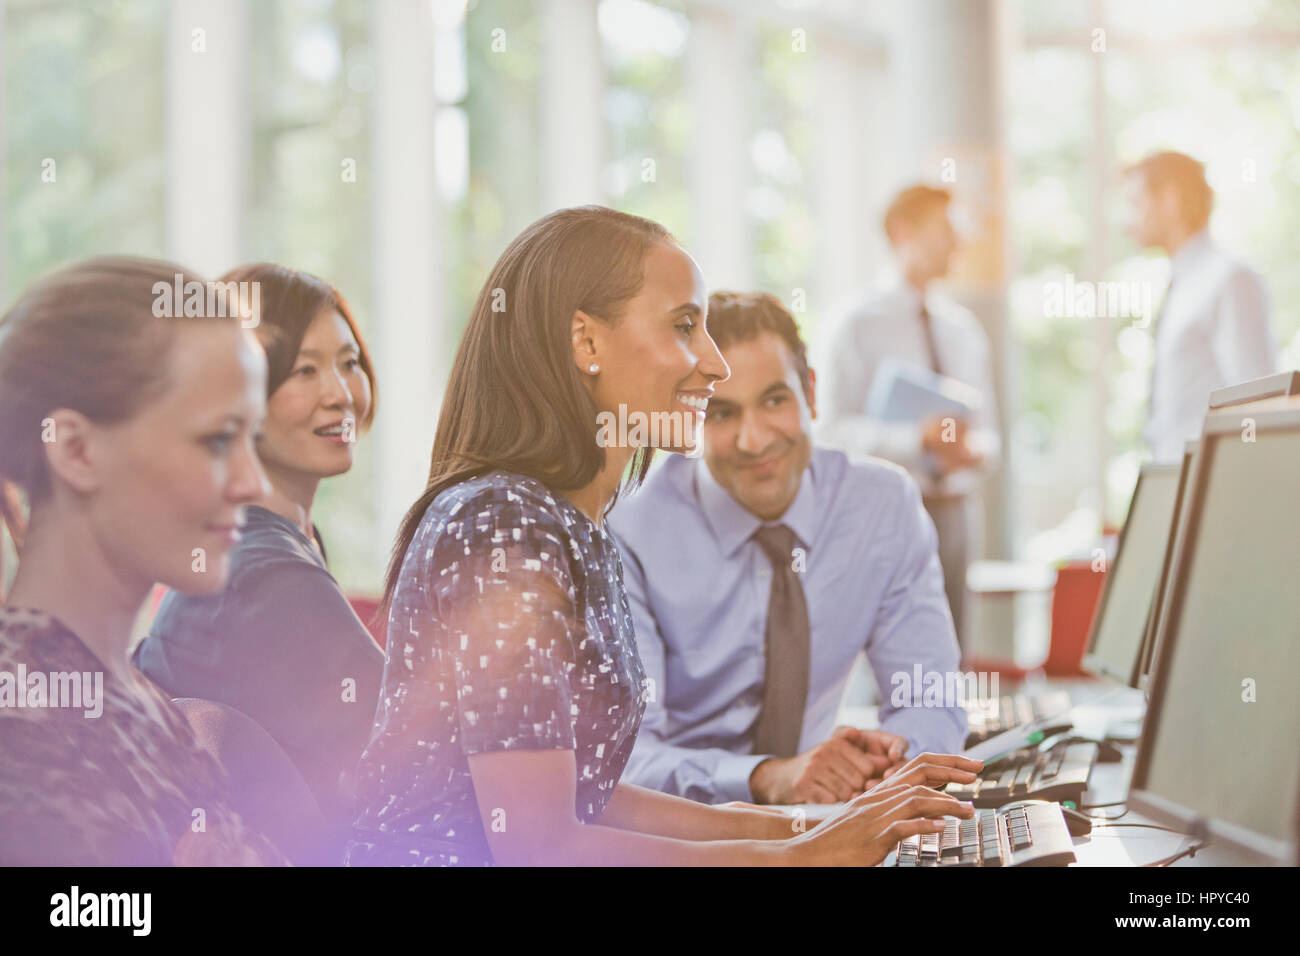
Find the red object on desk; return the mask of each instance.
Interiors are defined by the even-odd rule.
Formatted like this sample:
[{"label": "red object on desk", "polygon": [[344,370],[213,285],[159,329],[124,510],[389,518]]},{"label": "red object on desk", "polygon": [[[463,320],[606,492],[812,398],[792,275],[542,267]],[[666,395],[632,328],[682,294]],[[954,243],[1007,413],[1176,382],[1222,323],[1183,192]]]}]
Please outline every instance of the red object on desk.
[{"label": "red object on desk", "polygon": [[1092,561],[1078,560],[1065,563],[1059,568],[1052,602],[1049,653],[1043,665],[1044,672],[1051,677],[1070,677],[1085,676],[1082,665],[1093,621],[1106,575],[1106,569],[1094,570]]},{"label": "red object on desk", "polygon": [[1024,681],[1032,670],[1042,670],[1047,677],[1084,677],[1082,662],[1105,577],[1106,570],[1094,570],[1090,560],[1064,562],[1058,569],[1052,597],[1049,650],[1043,662],[1035,668],[1021,668],[1011,661],[983,658],[966,659],[963,667],[978,672],[997,672],[1003,679],[1016,683]]}]

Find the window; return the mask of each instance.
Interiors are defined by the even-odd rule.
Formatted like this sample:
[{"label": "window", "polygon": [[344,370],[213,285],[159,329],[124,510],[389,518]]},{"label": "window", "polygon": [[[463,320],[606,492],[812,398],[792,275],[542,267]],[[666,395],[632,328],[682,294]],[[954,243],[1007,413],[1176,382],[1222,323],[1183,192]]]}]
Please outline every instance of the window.
[{"label": "window", "polygon": [[72,260],[95,254],[134,254],[158,257],[163,253],[163,78],[158,64],[165,21],[163,0],[133,0],[89,5],[68,0],[7,0],[0,65],[4,72],[3,160],[5,177],[3,297],[7,305],[36,277]]},{"label": "window", "polygon": [[1010,426],[1020,466],[1013,477],[1019,545],[1027,557],[1051,560],[1078,549],[1095,536],[1098,520],[1121,524],[1143,454],[1140,431],[1145,416],[1151,346],[1150,329],[1127,318],[1048,317],[1044,305],[1047,283],[1074,279],[1148,282],[1157,309],[1169,274],[1164,256],[1137,249],[1123,233],[1124,198],[1119,176],[1123,165],[1159,148],[1179,149],[1205,161],[1217,202],[1210,229],[1221,246],[1245,259],[1265,276],[1272,298],[1272,320],[1285,368],[1300,364],[1300,278],[1290,266],[1300,253],[1300,64],[1300,9],[1282,0],[1227,5],[1211,2],[1106,2],[1094,18],[1086,5],[1022,2],[1017,5],[1023,44],[1009,70],[1010,152],[1017,171],[1010,212],[1020,269],[1011,289],[1011,320],[1018,357],[1021,409]]}]

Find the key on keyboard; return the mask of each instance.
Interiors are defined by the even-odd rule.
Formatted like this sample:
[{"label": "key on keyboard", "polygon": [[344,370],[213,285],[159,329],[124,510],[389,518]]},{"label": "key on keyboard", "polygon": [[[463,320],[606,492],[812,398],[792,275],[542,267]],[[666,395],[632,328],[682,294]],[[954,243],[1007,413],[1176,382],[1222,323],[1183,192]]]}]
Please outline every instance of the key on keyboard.
[{"label": "key on keyboard", "polygon": [[1059,806],[1055,804],[1036,804],[1000,811],[981,808],[971,820],[949,818],[942,834],[924,834],[906,839],[900,843],[893,865],[906,867],[929,866],[980,866],[987,867],[1049,865],[1067,865],[1076,861],[1071,838]]},{"label": "key on keyboard", "polygon": [[1005,761],[987,768],[972,785],[948,784],[944,791],[955,799],[973,803],[978,808],[995,808],[1010,802],[1026,799],[1040,799],[1058,802],[1068,800],[1079,803],[1088,784],[1092,767],[1096,760],[1098,749],[1095,743],[1061,743],[1044,752],[1029,747],[1008,756]]},{"label": "key on keyboard", "polygon": [[975,698],[964,701],[968,714],[968,734],[966,745],[971,746],[981,740],[1031,721],[1060,715],[1070,708],[1070,697],[1068,691],[1055,690],[1037,694],[1006,695],[995,698]]}]

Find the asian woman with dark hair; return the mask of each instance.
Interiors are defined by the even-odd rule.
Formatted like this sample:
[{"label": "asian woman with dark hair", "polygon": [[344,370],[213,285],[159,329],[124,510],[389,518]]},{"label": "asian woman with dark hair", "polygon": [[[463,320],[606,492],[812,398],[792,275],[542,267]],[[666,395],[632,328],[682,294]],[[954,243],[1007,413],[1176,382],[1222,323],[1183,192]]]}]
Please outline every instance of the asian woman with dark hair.
[{"label": "asian woman with dark hair", "polygon": [[332,829],[317,861],[338,863],[351,818],[354,770],[373,721],[384,657],[327,567],[325,546],[310,517],[320,481],[351,469],[357,437],[373,420],[376,392],[373,365],[347,302],[334,287],[313,275],[272,264],[256,264],[232,270],[218,281],[256,292],[256,334],[268,354],[267,417],[255,448],[271,485],[268,497],[247,508],[241,539],[231,554],[230,585],[216,594],[168,593],[135,659],[141,670],[175,696],[213,700],[241,711],[262,726],[290,757],[309,786]]}]

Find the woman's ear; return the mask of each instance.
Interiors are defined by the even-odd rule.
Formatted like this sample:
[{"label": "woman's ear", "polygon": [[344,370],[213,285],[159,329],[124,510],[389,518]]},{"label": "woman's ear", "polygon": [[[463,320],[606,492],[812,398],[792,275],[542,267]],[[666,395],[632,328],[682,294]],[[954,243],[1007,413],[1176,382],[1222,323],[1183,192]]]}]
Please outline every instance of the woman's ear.
[{"label": "woman's ear", "polygon": [[596,323],[593,317],[578,309],[573,316],[571,328],[574,361],[581,372],[587,375],[596,375],[599,371],[596,342],[594,336],[596,332]]},{"label": "woman's ear", "polygon": [[70,409],[62,408],[50,412],[42,422],[41,436],[49,472],[77,492],[83,494],[95,491],[100,485],[97,441],[100,436],[94,424],[81,413]]}]

